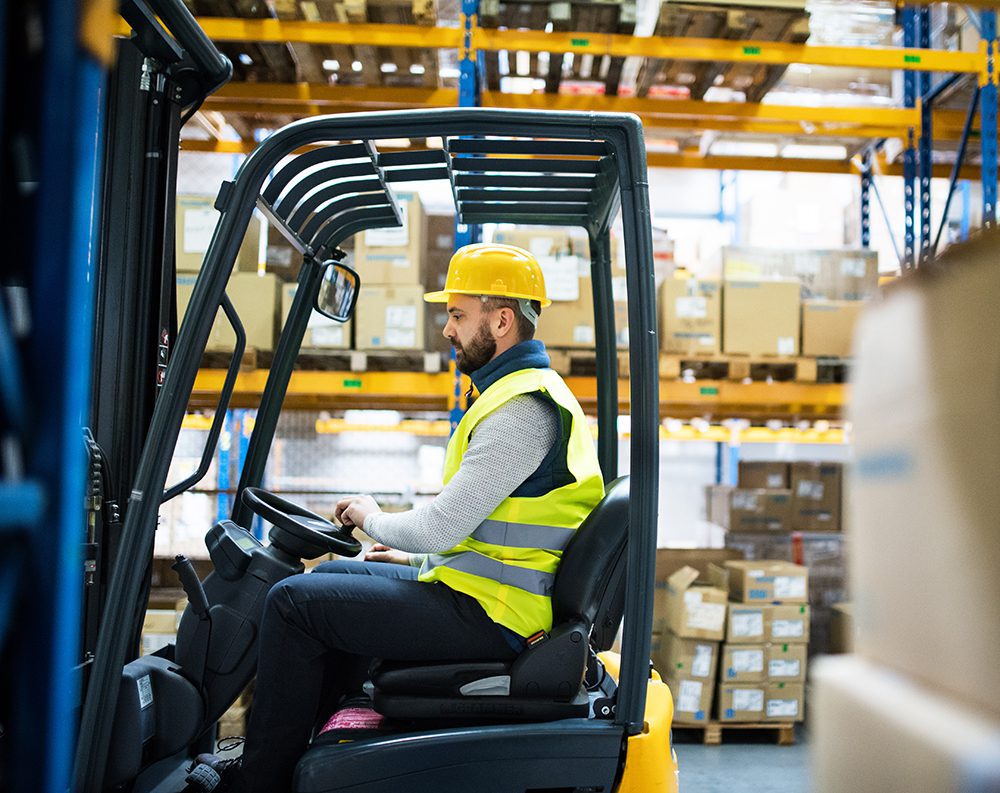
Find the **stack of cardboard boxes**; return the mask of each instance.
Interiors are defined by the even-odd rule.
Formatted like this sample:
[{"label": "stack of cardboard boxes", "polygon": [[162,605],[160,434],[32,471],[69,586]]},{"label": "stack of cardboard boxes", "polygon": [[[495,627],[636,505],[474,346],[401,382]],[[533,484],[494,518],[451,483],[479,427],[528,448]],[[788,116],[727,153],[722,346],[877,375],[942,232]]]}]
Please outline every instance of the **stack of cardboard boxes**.
[{"label": "stack of cardboard boxes", "polygon": [[356,235],[354,265],[360,276],[362,284],[355,315],[355,349],[366,351],[377,350],[423,350],[425,338],[425,316],[422,281],[424,274],[425,250],[427,230],[426,217],[418,195],[401,193],[397,195],[403,221],[401,227],[368,230]]},{"label": "stack of cardboard boxes", "polygon": [[746,561],[736,558],[739,553],[728,549],[693,551],[658,551],[651,661],[673,692],[675,724],[699,726],[717,720],[721,722],[784,722],[802,720],[809,631],[808,574],[804,567],[781,561]]},{"label": "stack of cardboard boxes", "polygon": [[779,560],[727,561],[724,568],[714,568],[712,572],[717,583],[725,585],[729,599],[725,642],[722,646],[718,694],[718,713],[720,722],[776,722],[801,721],[804,716],[804,690],[809,634],[808,571],[803,567]]},{"label": "stack of cardboard boxes", "polygon": [[662,353],[681,355],[716,355],[850,357],[854,327],[865,300],[873,296],[878,288],[877,256],[871,251],[790,251],[728,247],[723,250],[722,279],[667,278],[660,289],[660,336]]},{"label": "stack of cardboard boxes", "polygon": [[827,652],[831,634],[832,606],[847,598],[846,564],[842,526],[842,465],[838,463],[761,461],[740,461],[737,487],[711,486],[707,488],[707,514],[709,521],[726,528],[725,545],[740,551],[748,559],[780,559],[805,565],[809,571],[813,650]]},{"label": "stack of cardboard boxes", "polygon": [[904,280],[861,321],[850,417],[853,423],[854,464],[850,468],[850,568],[854,606],[854,652],[817,663],[812,678],[815,685],[814,789],[819,793],[860,793],[893,790],[975,791],[1000,789],[1000,575],[1000,490],[995,483],[1000,461],[1000,336],[996,329],[996,308],[1000,287],[997,253],[998,234],[994,231],[967,245],[949,248],[933,272]]},{"label": "stack of cardboard boxes", "polygon": [[[226,291],[243,323],[247,335],[246,344],[248,349],[270,351],[274,346],[278,307],[278,279],[272,274],[258,273],[261,232],[261,222],[255,215],[251,219],[247,232],[237,256],[234,273],[230,276]],[[178,323],[182,323],[199,273],[219,218],[213,198],[199,195],[178,195],[176,202],[176,226],[175,241],[177,272],[177,297]],[[235,334],[220,308],[206,347],[210,351],[231,351],[235,342]]]}]

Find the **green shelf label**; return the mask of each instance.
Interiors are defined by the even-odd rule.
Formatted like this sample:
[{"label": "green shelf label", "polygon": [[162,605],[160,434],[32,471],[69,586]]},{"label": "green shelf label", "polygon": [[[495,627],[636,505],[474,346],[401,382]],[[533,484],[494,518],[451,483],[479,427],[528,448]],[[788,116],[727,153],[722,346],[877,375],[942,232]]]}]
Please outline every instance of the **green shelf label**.
[{"label": "green shelf label", "polygon": [[343,379],[343,388],[362,389],[362,379]]},{"label": "green shelf label", "polygon": [[717,396],[719,392],[718,387],[709,387],[700,387],[699,391],[700,395],[707,396]]},{"label": "green shelf label", "polygon": [[921,63],[921,56],[915,55],[904,55],[904,63],[912,63],[917,64]]},{"label": "green shelf label", "polygon": [[761,48],[754,46],[743,46],[743,54],[749,56],[757,56],[761,55]]},{"label": "green shelf label", "polygon": [[575,47],[585,47],[590,45],[589,39],[574,38],[576,39],[571,39],[571,45]]}]

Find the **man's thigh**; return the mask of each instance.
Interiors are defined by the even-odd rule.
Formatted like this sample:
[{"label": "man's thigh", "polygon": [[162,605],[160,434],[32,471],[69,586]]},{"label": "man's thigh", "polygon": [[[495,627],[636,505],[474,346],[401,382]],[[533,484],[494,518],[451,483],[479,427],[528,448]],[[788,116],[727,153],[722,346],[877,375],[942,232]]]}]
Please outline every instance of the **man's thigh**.
[{"label": "man's thigh", "polygon": [[406,580],[416,580],[420,569],[414,566],[380,562],[370,562],[342,559],[338,559],[320,564],[313,569],[312,574],[320,573],[327,574],[333,573],[337,574],[364,575]]},{"label": "man's thigh", "polygon": [[408,577],[394,577],[395,571],[377,569],[403,566],[371,563],[364,568],[351,568],[351,574],[313,574],[294,576],[278,583],[271,594],[279,609],[286,613],[289,620],[330,649],[371,657],[408,660],[439,660],[489,658],[506,659],[515,655],[497,627],[474,599],[442,584],[420,582]]}]

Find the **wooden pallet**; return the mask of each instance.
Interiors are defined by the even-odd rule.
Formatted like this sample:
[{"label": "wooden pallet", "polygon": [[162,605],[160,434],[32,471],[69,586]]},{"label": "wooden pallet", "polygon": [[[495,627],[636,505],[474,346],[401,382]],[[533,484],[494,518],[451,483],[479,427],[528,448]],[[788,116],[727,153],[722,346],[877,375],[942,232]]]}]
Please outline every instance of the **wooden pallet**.
[{"label": "wooden pallet", "polygon": [[842,359],[805,357],[721,355],[713,356],[661,353],[659,367],[660,378],[671,380],[728,380],[733,381],[826,383],[846,381],[848,362]]},{"label": "wooden pallet", "polygon": [[[542,30],[551,25],[553,31],[567,31],[630,34],[634,31],[636,16],[636,0],[611,0],[559,2],[542,1],[514,2],[507,0],[482,0],[479,19],[482,27],[495,28]],[[572,67],[563,69],[563,53],[550,54],[547,68],[542,68],[538,53],[530,53],[528,76],[544,79],[546,93],[558,93],[562,80],[566,78],[603,84],[603,93],[617,96],[624,58],[582,56],[573,58]],[[502,74],[500,68],[500,54],[496,52],[484,52],[487,85],[490,90],[499,91]],[[514,62],[515,52],[508,52],[510,74],[517,74]]]},{"label": "wooden pallet", "polygon": [[[597,367],[596,360],[596,353],[592,350],[584,350],[547,348],[551,364],[551,368],[564,377],[568,376],[591,377],[596,376]],[[617,354],[619,376],[624,378],[628,377],[629,368],[627,351],[619,350]]]},{"label": "wooden pallet", "polygon": [[795,744],[795,724],[791,722],[755,723],[731,722],[718,722],[713,721],[702,725],[674,724],[672,730],[675,738],[683,739],[679,742],[693,742],[689,739],[699,740],[705,745],[722,745],[724,736],[735,737],[734,734],[751,732],[770,731],[778,746],[790,746]]},{"label": "wooden pallet", "polygon": [[[748,41],[776,41],[803,44],[809,37],[808,14],[805,10],[805,3],[798,4],[757,2],[750,0],[740,3],[678,2],[662,0],[654,36],[708,38]],[[639,97],[646,97],[654,87],[687,88],[692,99],[702,99],[709,88],[718,85],[744,92],[747,102],[758,102],[779,80],[787,67],[783,65],[772,66],[743,63],[698,62],[667,59],[648,59],[643,63],[638,76],[636,92]]]}]

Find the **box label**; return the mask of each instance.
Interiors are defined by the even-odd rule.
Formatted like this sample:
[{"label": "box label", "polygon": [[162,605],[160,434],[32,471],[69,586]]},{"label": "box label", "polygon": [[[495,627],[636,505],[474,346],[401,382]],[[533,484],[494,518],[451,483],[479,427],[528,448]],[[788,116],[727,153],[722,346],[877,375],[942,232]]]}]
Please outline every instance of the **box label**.
[{"label": "box label", "polygon": [[786,717],[791,718],[797,717],[798,713],[798,699],[770,699],[767,703],[766,715],[770,718],[782,718]]},{"label": "box label", "polygon": [[387,328],[384,337],[384,346],[410,348],[416,347],[416,331],[396,328]]},{"label": "box label", "polygon": [[822,500],[825,492],[823,483],[819,481],[802,480],[798,482],[796,494],[799,498],[817,500]]},{"label": "box label", "polygon": [[675,310],[678,318],[687,319],[705,319],[708,315],[707,298],[699,296],[683,296],[675,298]]},{"label": "box label", "polygon": [[330,326],[317,327],[312,330],[312,343],[316,346],[343,346],[344,342],[344,329],[342,325],[332,325]]},{"label": "box label", "polygon": [[756,511],[758,508],[758,498],[756,493],[748,491],[741,491],[737,490],[732,492],[732,508],[735,509],[749,511]]},{"label": "box label", "polygon": [[794,337],[778,337],[777,342],[777,353],[780,355],[794,355],[796,347],[796,341]]},{"label": "box label", "polygon": [[573,333],[574,343],[589,344],[587,345],[593,344],[595,339],[594,328],[590,325],[578,325],[574,327]]},{"label": "box label", "polygon": [[700,603],[695,606],[687,606],[687,624],[689,628],[700,629],[710,631],[721,631],[725,623],[726,605],[722,603]]},{"label": "box label", "polygon": [[703,684],[699,681],[685,680],[681,680],[680,685],[677,702],[677,710],[684,712],[695,712],[699,710],[702,688]]},{"label": "box label", "polygon": [[218,218],[218,214],[212,207],[202,209],[188,209],[184,211],[183,232],[183,253],[203,253],[207,252]]},{"label": "box label", "polygon": [[410,305],[391,305],[385,307],[385,324],[388,336],[388,329],[415,329],[417,322],[417,307]]},{"label": "box label", "polygon": [[763,671],[763,650],[731,650],[732,670],[737,673],[750,673]]},{"label": "box label", "polygon": [[695,647],[694,656],[691,667],[691,675],[697,677],[708,677],[711,670],[711,664],[713,653],[712,645],[700,644]]},{"label": "box label", "polygon": [[733,710],[740,711],[751,711],[758,712],[763,710],[764,706],[764,692],[760,690],[750,689],[734,689],[732,693],[732,704]]},{"label": "box label", "polygon": [[841,261],[841,274],[848,277],[861,278],[865,277],[866,271],[866,263],[864,259],[860,258],[846,258]]},{"label": "box label", "polygon": [[409,207],[409,201],[400,201],[399,205],[401,216],[401,226],[388,228],[370,229],[366,230],[364,240],[366,247],[399,247],[406,246],[409,241],[408,219]]},{"label": "box label", "polygon": [[731,621],[731,632],[734,637],[745,637],[762,636],[764,631],[763,624],[763,614],[757,610],[757,612],[737,613],[732,614]]},{"label": "box label", "polygon": [[791,638],[802,637],[804,634],[804,620],[776,620],[772,622],[772,629],[771,634],[773,638]]},{"label": "box label", "polygon": [[797,678],[800,673],[800,661],[797,659],[771,659],[768,665],[768,676],[774,678]]},{"label": "box label", "polygon": [[775,597],[776,599],[791,598],[802,598],[806,596],[806,581],[805,576],[775,576],[773,584]]},{"label": "box label", "polygon": [[559,257],[545,256],[538,259],[544,278],[547,298],[554,301],[577,301],[580,297],[580,287],[579,262],[577,256],[565,256]]},{"label": "box label", "polygon": [[144,709],[152,705],[154,698],[150,675],[144,675],[137,680],[137,684],[140,708]]}]

